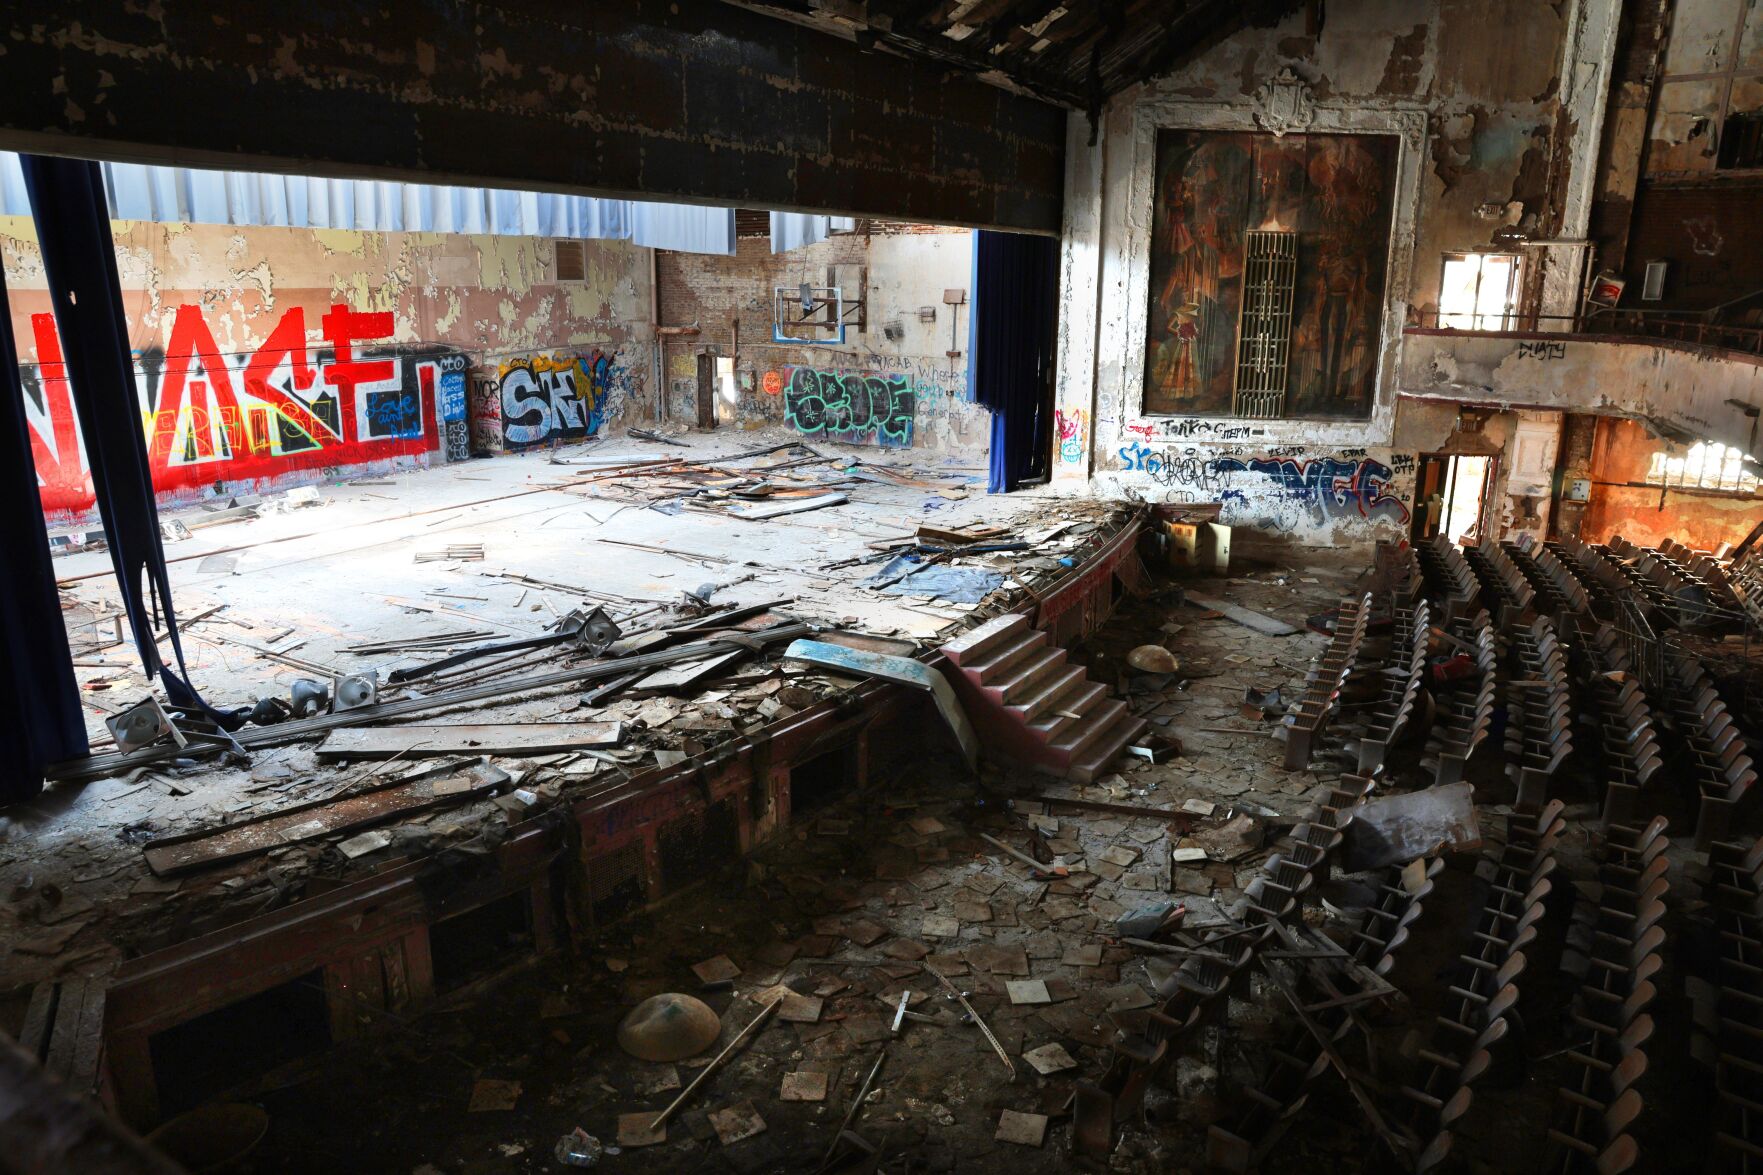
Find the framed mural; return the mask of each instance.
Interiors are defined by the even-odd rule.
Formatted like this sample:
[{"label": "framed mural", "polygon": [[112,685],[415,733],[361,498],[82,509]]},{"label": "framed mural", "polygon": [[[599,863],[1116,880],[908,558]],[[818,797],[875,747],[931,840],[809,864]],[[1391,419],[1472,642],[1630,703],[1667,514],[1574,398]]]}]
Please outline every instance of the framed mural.
[{"label": "framed mural", "polygon": [[1284,417],[1359,419],[1370,417],[1376,396],[1399,139],[1393,134],[1288,134],[1163,128],[1156,131],[1143,409],[1148,415],[1232,415],[1244,297],[1245,243],[1250,232],[1296,232],[1297,262],[1292,303]]}]

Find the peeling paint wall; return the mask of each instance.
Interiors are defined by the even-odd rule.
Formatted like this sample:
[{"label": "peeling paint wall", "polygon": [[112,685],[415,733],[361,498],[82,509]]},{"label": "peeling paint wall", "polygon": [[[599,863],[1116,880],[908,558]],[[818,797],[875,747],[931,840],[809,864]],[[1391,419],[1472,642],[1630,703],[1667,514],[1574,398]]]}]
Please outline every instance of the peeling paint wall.
[{"label": "peeling paint wall", "polygon": [[[552,242],[547,239],[114,222],[118,266],[157,487],[168,503],[276,488],[382,464],[463,455],[464,424],[444,411],[469,366],[491,369],[539,356],[610,360],[600,367],[596,419],[649,418],[649,252],[622,242],[587,241],[584,281],[556,282]],[[27,218],[2,218],[0,248],[38,446],[39,476],[46,510],[58,517],[78,517],[91,509],[76,428],[59,375],[49,301],[32,225]],[[366,367],[337,367],[343,337]]]},{"label": "peeling paint wall", "polygon": [[[1627,144],[1614,144],[1606,168],[1616,174],[1627,168],[1640,173],[1626,251],[1618,259],[1631,282],[1623,306],[1656,309],[1703,310],[1763,289],[1763,190],[1763,167],[1722,167],[1722,146],[1734,147],[1742,133],[1729,119],[1748,114],[1763,117],[1763,5],[1753,0],[1674,0],[1670,8],[1643,142],[1618,153]],[[1662,300],[1641,302],[1638,287],[1647,261],[1668,262]]]},{"label": "peeling paint wall", "polygon": [[1599,420],[1592,459],[1592,496],[1581,523],[1580,538],[1602,543],[1617,535],[1642,545],[1653,546],[1669,537],[1697,549],[1712,550],[1724,542],[1739,543],[1763,516],[1763,496],[1701,489],[1670,489],[1644,483],[1653,454],[1666,446],[1636,421]]},{"label": "peeling paint wall", "polygon": [[[1354,542],[1406,533],[1414,454],[1394,447],[1398,419],[1396,361],[1403,319],[1436,309],[1444,252],[1491,247],[1497,233],[1517,227],[1538,238],[1560,230],[1569,175],[1582,161],[1568,159],[1560,80],[1575,0],[1544,4],[1531,0],[1370,0],[1329,7],[1319,35],[1307,31],[1305,13],[1227,38],[1186,69],[1119,96],[1103,113],[1099,162],[1068,154],[1066,297],[1100,302],[1094,348],[1062,338],[1059,431],[1074,443],[1055,454],[1055,483],[1076,486],[1087,472],[1098,492],[1136,493],[1155,501],[1223,501],[1225,520],[1276,530],[1305,543]],[[1263,87],[1287,68],[1304,81],[1315,104],[1313,131],[1395,134],[1403,141],[1378,393],[1369,421],[1153,417],[1143,412],[1141,328],[1148,296],[1141,274],[1153,194],[1144,176],[1144,124],[1253,129]],[[1532,306],[1543,296],[1540,276],[1528,288]],[[1093,353],[1094,380],[1082,369]]]},{"label": "peeling paint wall", "polygon": [[1403,395],[1650,419],[1684,434],[1753,450],[1759,441],[1747,412],[1763,408],[1763,358],[1670,342],[1577,335],[1486,335],[1417,331],[1407,335],[1401,376]]},{"label": "peeling paint wall", "polygon": [[[967,399],[973,237],[968,230],[887,225],[774,255],[766,236],[740,237],[736,257],[663,252],[657,259],[663,326],[698,328],[699,335],[665,340],[667,411],[677,419],[696,420],[700,352],[735,359],[735,398],[717,392],[717,421],[745,429],[782,424],[808,436],[889,447],[908,447],[971,455],[985,452],[989,442],[990,414]],[[868,298],[863,329],[853,319],[841,344],[775,342],[775,290],[795,291],[804,282]],[[944,290],[964,290],[969,302],[955,307],[943,303]]]}]

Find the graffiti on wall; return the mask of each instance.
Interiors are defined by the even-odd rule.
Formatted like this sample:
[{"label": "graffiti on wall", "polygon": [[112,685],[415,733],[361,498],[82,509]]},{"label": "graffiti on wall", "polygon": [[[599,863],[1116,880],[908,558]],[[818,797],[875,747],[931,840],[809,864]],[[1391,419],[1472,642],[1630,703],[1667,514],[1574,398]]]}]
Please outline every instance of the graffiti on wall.
[{"label": "graffiti on wall", "polygon": [[514,449],[558,439],[578,439],[598,433],[605,421],[616,376],[615,352],[596,350],[586,353],[547,353],[503,359],[498,368],[502,424],[507,446]]},{"label": "graffiti on wall", "polygon": [[845,372],[796,367],[784,369],[784,400],[785,424],[799,432],[810,435],[828,434],[834,439],[851,443],[872,442],[889,448],[911,445],[916,413],[916,392],[911,376],[903,372],[883,373]]},{"label": "graffiti on wall", "polygon": [[437,397],[445,450],[449,461],[464,460],[470,456],[469,426],[467,415],[467,361],[464,355],[447,355],[438,359]]},{"label": "graffiti on wall", "polygon": [[1392,454],[1388,465],[1357,451],[1318,456],[1295,450],[1250,455],[1193,449],[1154,448],[1134,439],[1117,450],[1122,472],[1144,476],[1168,491],[1172,500],[1223,502],[1225,520],[1291,530],[1349,522],[1406,524],[1411,514],[1394,485],[1399,479],[1413,476],[1413,457],[1407,454]]},{"label": "graffiti on wall", "polygon": [[[176,309],[166,346],[144,349],[136,358],[137,395],[155,489],[163,494],[428,453],[440,447],[436,402],[444,373],[464,370],[464,357],[437,347],[414,349],[372,344],[393,335],[392,314],[355,311],[337,304],[319,319],[321,344],[309,339],[304,307],[286,309],[260,346],[248,353],[221,353],[199,306],[185,304]],[[53,315],[39,313],[30,319],[39,363],[23,367],[27,417],[42,506],[50,514],[80,513],[96,504]]]},{"label": "graffiti on wall", "polygon": [[1080,464],[1088,444],[1088,430],[1085,410],[1079,408],[1061,408],[1056,410],[1056,420],[1060,461],[1065,464]]}]

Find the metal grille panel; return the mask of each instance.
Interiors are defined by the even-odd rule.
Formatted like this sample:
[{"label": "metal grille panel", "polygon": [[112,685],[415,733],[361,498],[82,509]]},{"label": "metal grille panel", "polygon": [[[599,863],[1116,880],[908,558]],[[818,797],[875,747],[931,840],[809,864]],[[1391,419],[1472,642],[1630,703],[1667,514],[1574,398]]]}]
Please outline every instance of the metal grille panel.
[{"label": "metal grille panel", "polygon": [[1297,259],[1297,233],[1289,231],[1250,231],[1245,234],[1245,268],[1233,405],[1233,415],[1256,418],[1275,418],[1284,415]]}]

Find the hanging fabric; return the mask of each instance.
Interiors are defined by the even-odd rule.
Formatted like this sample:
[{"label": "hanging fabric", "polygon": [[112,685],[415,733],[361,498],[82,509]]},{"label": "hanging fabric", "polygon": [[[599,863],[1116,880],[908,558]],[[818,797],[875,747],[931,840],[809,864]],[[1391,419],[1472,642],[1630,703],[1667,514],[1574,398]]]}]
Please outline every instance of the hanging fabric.
[{"label": "hanging fabric", "polygon": [[0,275],[0,548],[6,552],[6,574],[0,577],[0,645],[7,653],[0,661],[0,710],[7,718],[0,726],[0,804],[29,799],[41,791],[45,765],[87,753],[87,736],[42,515],[19,363],[12,331],[3,324],[11,321],[4,281]]},{"label": "hanging fabric", "polygon": [[776,254],[819,242],[836,233],[855,232],[856,222],[855,218],[793,213],[771,212],[769,218],[772,254]]},{"label": "hanging fabric", "polygon": [[[638,245],[674,251],[734,255],[734,209],[526,191],[113,163],[100,165],[111,218],[121,220],[375,231],[402,231],[566,238],[631,240]],[[20,155],[0,151],[0,216],[29,214]]]},{"label": "hanging fabric", "polygon": [[974,400],[992,413],[991,444],[988,493],[1008,492],[1048,472],[1051,442],[1051,392],[1055,358],[1058,242],[1052,238],[980,230],[977,235],[969,363]]},{"label": "hanging fabric", "polygon": [[[162,616],[180,672],[184,661],[172,604],[143,429],[101,170],[95,161],[25,155],[22,170],[36,226],[50,300],[62,345],[71,397],[84,443],[86,459],[129,624],[147,675],[159,677],[173,707],[209,711],[184,676],[161,661],[153,621],[154,612]],[[30,518],[40,526],[40,509]]]}]

